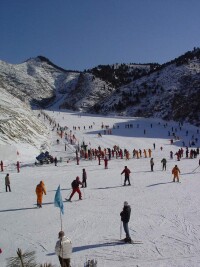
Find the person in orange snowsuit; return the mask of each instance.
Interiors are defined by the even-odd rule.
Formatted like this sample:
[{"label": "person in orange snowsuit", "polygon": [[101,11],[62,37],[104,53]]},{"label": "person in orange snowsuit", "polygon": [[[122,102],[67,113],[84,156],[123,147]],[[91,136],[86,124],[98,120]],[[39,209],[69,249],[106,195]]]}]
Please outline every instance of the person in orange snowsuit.
[{"label": "person in orange snowsuit", "polygon": [[151,153],[152,153],[151,149],[148,149],[149,157],[151,157]]},{"label": "person in orange snowsuit", "polygon": [[108,158],[106,156],[104,159],[104,165],[105,169],[108,169]]},{"label": "person in orange snowsuit", "polygon": [[46,194],[46,191],[44,182],[43,181],[39,181],[41,182],[36,186],[36,190],[35,190],[37,197],[37,207],[42,208],[42,202],[43,194],[47,195]]},{"label": "person in orange snowsuit", "polygon": [[178,183],[179,181],[179,177],[180,171],[177,165],[175,165],[175,166],[172,170],[172,174],[174,175],[173,180],[174,183],[176,178]]}]

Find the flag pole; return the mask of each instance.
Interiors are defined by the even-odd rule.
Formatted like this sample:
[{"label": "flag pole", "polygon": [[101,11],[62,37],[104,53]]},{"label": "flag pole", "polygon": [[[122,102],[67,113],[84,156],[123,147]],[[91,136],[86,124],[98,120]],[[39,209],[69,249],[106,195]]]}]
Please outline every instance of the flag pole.
[{"label": "flag pole", "polygon": [[60,211],[60,216],[61,228],[61,232],[62,230],[62,221],[61,208]]},{"label": "flag pole", "polygon": [[62,218],[61,211],[64,215],[64,208],[61,194],[60,189],[60,185],[59,185],[56,191],[55,197],[54,200],[54,204],[55,206],[60,208],[60,218],[61,230],[61,232],[63,227],[62,222]]}]

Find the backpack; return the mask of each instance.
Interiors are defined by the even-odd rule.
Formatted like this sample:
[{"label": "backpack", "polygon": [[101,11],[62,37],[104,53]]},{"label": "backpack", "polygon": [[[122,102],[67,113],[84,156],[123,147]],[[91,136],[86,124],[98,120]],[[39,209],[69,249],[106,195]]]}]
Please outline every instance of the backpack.
[{"label": "backpack", "polygon": [[72,188],[75,188],[77,185],[77,183],[75,179],[71,184]]}]

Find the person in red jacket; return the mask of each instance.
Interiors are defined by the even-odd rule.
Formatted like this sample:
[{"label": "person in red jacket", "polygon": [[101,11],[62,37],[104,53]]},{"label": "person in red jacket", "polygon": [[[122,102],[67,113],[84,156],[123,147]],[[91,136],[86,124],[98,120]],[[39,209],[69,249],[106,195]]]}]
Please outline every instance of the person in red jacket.
[{"label": "person in red jacket", "polygon": [[2,159],[0,164],[1,166],[1,172],[3,172],[4,171],[3,166],[3,162]]},{"label": "person in red jacket", "polygon": [[104,166],[106,170],[108,167],[108,159],[105,155],[104,162]]},{"label": "person in red jacket", "polygon": [[72,185],[72,192],[69,199],[68,200],[68,201],[72,201],[71,200],[73,196],[76,192],[79,194],[79,200],[82,200],[82,195],[80,190],[79,185],[82,185],[82,182],[81,182],[79,177],[77,176],[75,180],[73,181],[71,185]]},{"label": "person in red jacket", "polygon": [[121,173],[121,176],[124,172],[125,177],[124,182],[124,186],[125,186],[127,181],[128,181],[128,185],[132,185],[130,183],[130,174],[131,172],[127,167],[126,165],[124,169]]},{"label": "person in red jacket", "polygon": [[17,161],[17,165],[16,163],[18,174],[20,171],[20,165],[19,161]]}]

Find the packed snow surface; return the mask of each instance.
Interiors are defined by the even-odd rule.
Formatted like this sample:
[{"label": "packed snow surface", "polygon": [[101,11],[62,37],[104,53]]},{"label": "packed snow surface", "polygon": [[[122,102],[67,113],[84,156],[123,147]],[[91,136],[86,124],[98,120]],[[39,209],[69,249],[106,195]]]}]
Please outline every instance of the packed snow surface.
[{"label": "packed snow surface", "polygon": [[[183,145],[188,146],[190,141],[195,141],[195,146],[189,147],[189,151],[199,146],[199,136],[197,128],[187,124],[180,127],[178,123],[150,119],[114,117],[104,117],[78,113],[45,111],[52,121],[51,125],[46,116],[41,115],[41,121],[49,127],[50,131],[49,142],[51,146],[49,151],[52,156],[58,158],[58,165],[51,164],[35,165],[35,159],[36,151],[29,146],[21,145],[12,149],[8,150],[7,146],[1,146],[1,158],[5,163],[4,171],[0,173],[1,180],[0,195],[0,247],[3,251],[0,255],[0,267],[6,266],[6,259],[16,255],[17,249],[36,251],[36,259],[38,263],[49,262],[59,267],[59,262],[54,250],[58,234],[61,228],[60,209],[54,206],[54,199],[56,190],[60,184],[62,197],[64,204],[64,215],[62,215],[62,228],[68,237],[72,240],[73,250],[71,261],[73,267],[83,267],[87,259],[96,259],[99,267],[123,267],[128,266],[151,267],[181,267],[186,266],[195,267],[200,266],[200,178],[199,156],[193,159],[186,158],[185,153],[179,162],[176,157],[170,160],[170,150],[175,154]],[[81,158],[78,166],[74,154],[79,142],[80,147],[83,142],[90,148],[102,149],[118,146],[123,150],[127,149],[130,153],[130,160],[112,157],[108,164],[108,169],[105,169],[103,159],[100,166],[97,159],[90,160]],[[131,218],[129,223],[131,238],[136,241],[142,241],[142,244],[126,244],[119,242],[121,225],[120,216],[124,201],[128,201],[132,209]],[[82,178],[82,168],[86,168],[88,188],[81,188],[83,200],[78,201],[78,194],[74,195],[71,203],[64,200],[71,194],[71,182],[78,176]],[[43,205],[41,209],[36,208],[36,197],[35,190],[36,186],[42,179],[46,186],[47,194],[43,198]],[[121,173],[126,165],[131,171],[131,186],[122,186],[124,177]],[[63,131],[75,136],[73,143],[57,134],[58,123],[61,127],[69,127]],[[171,170],[177,164],[181,172],[180,177],[181,183],[173,183]],[[12,192],[5,192],[4,180],[6,173],[10,174]],[[154,161],[154,171],[150,171],[150,159],[148,153],[145,159],[143,150],[152,149],[152,157]],[[133,149],[142,149],[142,157],[138,159],[132,156]],[[163,172],[161,162],[162,158],[167,158],[167,170]],[[169,143],[173,132],[177,138],[173,144]],[[20,161],[21,169],[17,173],[16,160]],[[8,152],[15,153],[17,149],[17,154],[9,157]],[[121,238],[125,237],[123,229]],[[101,125],[108,126],[106,130]],[[111,128],[112,134],[107,130]],[[97,136],[100,132],[102,137]],[[52,125],[56,123],[56,128]]]}]

